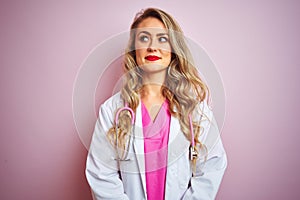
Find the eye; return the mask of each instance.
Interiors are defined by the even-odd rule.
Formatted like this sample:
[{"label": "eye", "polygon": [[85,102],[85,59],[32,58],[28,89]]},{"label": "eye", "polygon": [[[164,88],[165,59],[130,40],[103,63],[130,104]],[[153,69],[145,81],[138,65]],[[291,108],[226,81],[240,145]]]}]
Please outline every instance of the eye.
[{"label": "eye", "polygon": [[161,37],[159,37],[158,41],[159,39],[159,42],[163,43],[168,42],[168,38],[163,36]]},{"label": "eye", "polygon": [[149,37],[145,35],[143,35],[139,37],[139,40],[142,42],[148,42],[149,41]]}]

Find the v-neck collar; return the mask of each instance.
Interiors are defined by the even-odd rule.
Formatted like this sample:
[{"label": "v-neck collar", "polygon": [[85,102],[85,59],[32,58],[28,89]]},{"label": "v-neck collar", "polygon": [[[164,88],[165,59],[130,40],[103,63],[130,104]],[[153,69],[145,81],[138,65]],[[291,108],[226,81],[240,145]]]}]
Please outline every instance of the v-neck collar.
[{"label": "v-neck collar", "polygon": [[167,107],[168,105],[165,101],[161,106],[160,110],[159,110],[154,122],[152,122],[149,114],[146,109],[145,105],[142,105],[141,108],[142,118],[143,130],[143,134],[145,138],[150,139],[158,139],[164,137],[165,134],[168,134],[169,134],[169,130],[165,133],[165,131],[163,131],[165,128],[170,126],[170,114]]},{"label": "v-neck collar", "polygon": [[[162,109],[165,108],[167,101],[166,99],[161,105],[157,114],[153,120],[152,119],[148,110],[144,103],[141,100],[141,105],[143,120],[143,124],[145,124],[145,126],[152,125],[156,123],[157,121],[157,119],[161,118],[162,112],[166,109]],[[144,123],[145,122],[147,123]]]}]

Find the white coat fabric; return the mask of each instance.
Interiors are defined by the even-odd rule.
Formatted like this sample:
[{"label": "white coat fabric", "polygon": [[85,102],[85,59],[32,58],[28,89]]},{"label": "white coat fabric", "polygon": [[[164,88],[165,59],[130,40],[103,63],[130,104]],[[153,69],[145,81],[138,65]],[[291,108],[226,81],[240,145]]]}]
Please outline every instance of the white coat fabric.
[{"label": "white coat fabric", "polygon": [[[136,108],[135,124],[132,129],[131,138],[128,144],[128,155],[125,161],[117,161],[117,155],[115,149],[108,140],[106,136],[107,132],[114,124],[114,117],[117,109],[124,106],[119,92],[101,105],[99,112],[99,117],[96,124],[87,159],[86,168],[86,176],[93,193],[95,199],[99,200],[101,199],[118,200],[122,199],[139,200],[147,199],[144,153],[144,147],[141,108],[141,104]],[[197,160],[196,169],[193,171],[193,166],[189,158],[189,149],[190,143],[186,138],[181,131],[178,119],[172,116],[171,118],[168,147],[168,161],[165,188],[165,199],[168,200],[211,200],[215,198],[225,170],[227,165],[226,155],[211,111],[205,103],[201,103],[200,109],[204,116],[195,111],[192,117],[193,121],[200,121],[201,131],[200,141],[207,146],[208,152],[206,161],[201,157]]]}]

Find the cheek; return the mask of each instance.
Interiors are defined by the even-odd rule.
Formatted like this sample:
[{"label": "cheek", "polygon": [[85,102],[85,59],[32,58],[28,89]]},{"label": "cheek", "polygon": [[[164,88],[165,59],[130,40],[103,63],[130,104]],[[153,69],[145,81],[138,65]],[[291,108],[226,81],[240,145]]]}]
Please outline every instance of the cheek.
[{"label": "cheek", "polygon": [[169,44],[165,44],[161,49],[161,52],[164,58],[172,60],[171,59],[171,50],[172,52],[171,47]]},{"label": "cheek", "polygon": [[171,52],[170,51],[166,51],[162,53],[164,53],[165,63],[166,61],[168,65],[171,61]]},{"label": "cheek", "polygon": [[136,61],[138,65],[141,65],[142,64],[143,52],[142,53],[141,49],[136,49],[135,53],[136,55]]}]

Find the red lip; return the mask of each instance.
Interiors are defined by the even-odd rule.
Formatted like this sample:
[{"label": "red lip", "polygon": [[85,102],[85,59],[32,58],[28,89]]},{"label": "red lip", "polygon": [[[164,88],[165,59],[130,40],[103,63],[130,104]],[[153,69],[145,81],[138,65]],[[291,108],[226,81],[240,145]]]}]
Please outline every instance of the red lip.
[{"label": "red lip", "polygon": [[151,61],[155,61],[160,59],[160,57],[151,55],[147,56],[146,55],[145,59]]}]

